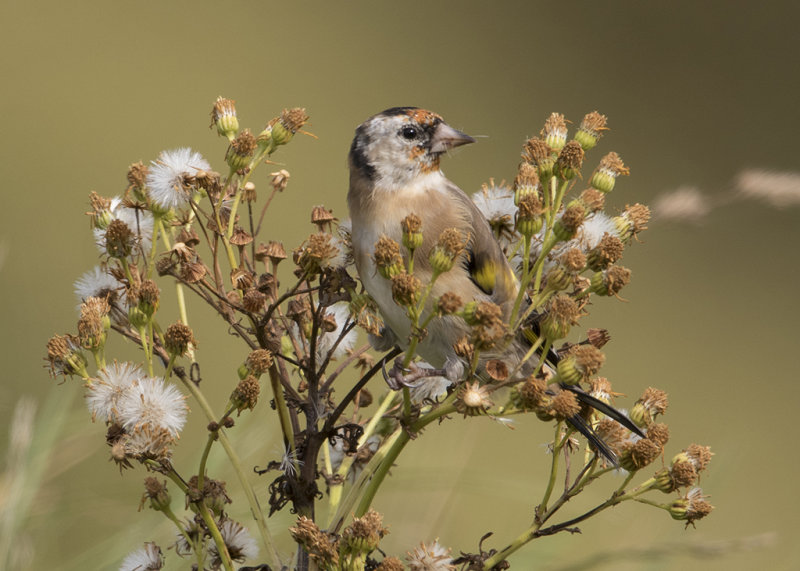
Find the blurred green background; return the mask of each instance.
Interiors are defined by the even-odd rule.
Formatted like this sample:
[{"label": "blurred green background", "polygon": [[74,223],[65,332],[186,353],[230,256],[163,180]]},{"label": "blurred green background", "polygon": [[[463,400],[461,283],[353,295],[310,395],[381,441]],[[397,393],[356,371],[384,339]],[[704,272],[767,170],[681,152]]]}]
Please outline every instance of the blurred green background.
[{"label": "blurred green background", "polygon": [[[258,130],[284,107],[306,106],[317,138],[298,137],[275,157],[293,174],[264,235],[294,248],[310,230],[309,208],[321,202],[346,219],[346,153],[356,124],[390,105],[417,105],[438,111],[454,126],[481,138],[443,163],[448,176],[466,190],[475,191],[490,177],[513,179],[522,141],[536,133],[550,111],[560,111],[576,122],[591,109],[607,114],[612,128],[590,160],[615,149],[632,169],[609,198],[611,210],[686,186],[701,189],[716,207],[696,224],[657,218],[622,260],[634,272],[625,300],[595,304],[584,326],[604,326],[613,333],[604,374],[631,397],[650,384],[669,391],[670,454],[693,442],[710,445],[716,455],[701,483],[717,510],[693,530],[644,505],[623,505],[581,525],[583,534],[540,539],[513,556],[514,569],[795,569],[800,562],[795,411],[799,396],[797,362],[799,208],[736,198],[735,176],[744,168],[797,171],[799,15],[795,3],[673,2],[244,2],[3,2],[0,66],[3,117],[2,160],[5,202],[0,229],[1,342],[4,372],[0,393],[0,458],[5,458],[13,411],[22,396],[37,403],[33,450],[50,451],[31,458],[23,490],[0,488],[0,499],[24,517],[13,540],[33,569],[116,569],[124,555],[150,540],[169,545],[173,533],[155,512],[137,511],[143,470],[119,473],[107,459],[102,426],[90,422],[76,380],[57,387],[42,367],[45,342],[51,335],[73,330],[76,316],[72,282],[98,262],[85,215],[89,190],[112,196],[124,191],[127,164],[154,159],[159,151],[190,144],[220,170],[226,145],[208,128],[210,105],[219,94],[236,100],[241,124]],[[552,432],[545,424],[523,420],[514,431],[481,419],[432,429],[410,446],[376,503],[392,530],[381,546],[397,555],[434,536],[456,551],[474,551],[483,532],[496,532],[484,547],[499,547],[529,524],[547,472],[542,445]],[[225,397],[244,352],[196,303],[190,308],[210,393]],[[280,453],[275,424],[262,411],[238,425],[234,437],[248,466],[263,465]],[[195,464],[199,452],[185,435],[174,461]],[[133,358],[137,352],[117,341],[110,351]],[[202,431],[203,420],[194,417],[186,432]],[[290,517],[286,512],[270,520],[279,529]],[[170,552],[171,569],[185,565]],[[263,499],[267,478],[257,481]],[[255,181],[266,187],[264,172]]]}]

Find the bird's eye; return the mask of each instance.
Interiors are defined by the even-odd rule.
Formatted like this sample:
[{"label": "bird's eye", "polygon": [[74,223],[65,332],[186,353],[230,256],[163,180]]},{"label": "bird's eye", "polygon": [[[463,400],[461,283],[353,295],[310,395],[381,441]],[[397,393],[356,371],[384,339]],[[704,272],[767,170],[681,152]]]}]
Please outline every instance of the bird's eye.
[{"label": "bird's eye", "polygon": [[405,126],[407,127],[403,127],[400,133],[405,139],[410,140],[416,139],[418,135],[418,131],[415,127],[409,126]]}]

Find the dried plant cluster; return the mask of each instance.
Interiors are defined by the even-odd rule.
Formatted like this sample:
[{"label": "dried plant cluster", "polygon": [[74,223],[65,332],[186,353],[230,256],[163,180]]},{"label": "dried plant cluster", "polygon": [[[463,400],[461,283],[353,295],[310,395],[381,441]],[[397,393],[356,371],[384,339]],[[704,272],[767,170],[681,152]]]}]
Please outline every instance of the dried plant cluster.
[{"label": "dried plant cluster", "polygon": [[[257,134],[239,127],[234,101],[218,98],[212,110],[212,126],[228,140],[225,174],[217,173],[203,157],[188,148],[164,152],[151,165],[131,164],[123,196],[109,199],[92,192],[89,216],[102,263],[75,282],[81,310],[76,332],[51,338],[46,349],[52,376],[81,377],[92,419],[107,426],[106,442],[121,473],[140,465],[146,473],[143,501],[175,523],[174,553],[196,569],[229,569],[245,561],[259,569],[507,569],[509,555],[533,539],[568,530],[609,507],[631,500],[653,505],[690,524],[713,509],[695,483],[712,456],[708,448],[692,443],[668,461],[664,451],[670,432],[660,420],[668,405],[665,392],[648,387],[628,413],[644,438],[581,403],[563,386],[577,386],[608,404],[617,397],[608,379],[598,376],[609,332],[594,328],[566,343],[593,298],[618,296],[632,274],[618,263],[625,249],[646,226],[650,210],[638,203],[613,216],[603,213],[605,197],[628,170],[616,153],[607,153],[588,177],[580,176],[585,158],[606,129],[606,118],[595,111],[585,117],[571,140],[563,115],[551,114],[539,136],[526,141],[513,186],[490,183],[474,196],[522,284],[509,322],[492,303],[460,300],[454,293],[431,299],[432,283],[424,283],[414,275],[414,257],[428,256],[435,280],[462,262],[468,236],[445,230],[430,253],[419,251],[425,229],[414,214],[402,220],[403,244],[384,238],[376,244],[374,258],[382,278],[390,281],[395,302],[405,309],[414,326],[404,349],[380,346],[382,318],[352,269],[347,228],[321,205],[312,209],[313,234],[288,254],[277,236],[261,237],[267,211],[290,181],[287,170],[272,172],[267,184],[255,183],[255,170],[301,131],[308,118],[303,109],[285,110]],[[540,500],[531,499],[536,515],[531,527],[497,548],[486,548],[483,538],[474,553],[453,554],[434,540],[395,558],[378,549],[387,529],[371,502],[406,445],[426,428],[481,415],[505,423],[527,412],[554,426]],[[217,353],[204,354],[188,324],[190,303],[208,303],[242,342],[241,361],[232,365],[230,378],[203,382],[231,384],[228,402],[209,402],[200,385],[200,359],[220,359]],[[236,454],[236,418],[242,414],[277,415],[286,451],[256,480]],[[454,347],[466,365],[459,381],[424,374],[432,368],[414,354],[432,320],[462,318],[472,331]],[[171,458],[191,405],[207,418],[207,436],[199,466],[175,466]],[[601,477],[622,472],[621,483],[609,498],[575,518],[559,520],[559,509]],[[299,545],[296,554],[278,553],[265,518],[287,507],[299,518],[287,531]],[[165,552],[152,542],[124,560],[121,569],[160,569]],[[109,360],[105,342],[112,331],[141,347],[139,362]],[[220,446],[239,481],[218,481],[207,471],[208,456]],[[161,321],[161,287],[176,287],[179,322]],[[611,454],[579,440],[569,420],[579,416]],[[254,518],[247,527],[226,514],[232,500],[248,503]],[[526,354],[512,363],[491,356],[523,338]],[[384,371],[386,363],[398,357],[405,373],[400,384]],[[366,331],[376,348],[356,342]],[[262,391],[273,406],[263,405]],[[557,355],[550,363],[540,355]]]}]

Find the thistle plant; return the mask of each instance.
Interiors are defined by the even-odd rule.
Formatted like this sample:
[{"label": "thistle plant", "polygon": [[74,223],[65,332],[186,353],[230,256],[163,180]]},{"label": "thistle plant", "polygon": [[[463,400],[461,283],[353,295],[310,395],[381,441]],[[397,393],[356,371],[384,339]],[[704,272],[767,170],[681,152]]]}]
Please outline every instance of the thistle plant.
[{"label": "thistle plant", "polygon": [[[532,540],[565,531],[617,504],[639,501],[691,525],[713,509],[696,485],[712,454],[707,447],[690,443],[667,460],[666,393],[648,386],[628,414],[644,438],[579,402],[565,386],[581,386],[596,399],[610,404],[620,396],[600,373],[610,335],[600,328],[574,334],[592,300],[619,297],[632,272],[618,263],[626,249],[646,227],[650,211],[638,203],[613,216],[604,212],[605,197],[628,170],[618,155],[608,152],[588,176],[581,175],[586,157],[606,130],[606,118],[595,111],[585,117],[571,140],[563,115],[550,115],[540,136],[526,141],[513,185],[489,183],[474,197],[517,274],[519,289],[509,321],[491,302],[466,301],[451,292],[432,299],[433,283],[462,262],[470,236],[445,228],[429,253],[420,250],[426,230],[413,213],[402,221],[402,244],[383,237],[375,246],[374,260],[382,278],[390,281],[393,298],[413,324],[405,350],[381,343],[382,318],[353,271],[347,226],[323,206],[312,207],[310,236],[289,252],[267,224],[290,182],[289,171],[255,172],[303,130],[309,118],[303,109],[286,109],[260,130],[240,129],[234,101],[219,97],[212,110],[212,126],[226,143],[222,172],[190,148],[165,151],[149,165],[131,164],[123,195],[111,198],[91,193],[89,216],[102,263],[75,281],[81,311],[75,331],[49,339],[46,358],[53,377],[80,377],[92,420],[105,426],[110,456],[125,478],[136,472],[145,480],[143,502],[175,524],[176,539],[163,538],[129,554],[120,569],[160,569],[165,557],[184,557],[188,568],[230,570],[244,561],[260,569],[399,570],[508,568],[508,556]],[[371,506],[393,466],[402,471],[401,453],[410,442],[442,422],[474,422],[473,417],[486,417],[505,423],[527,412],[552,425],[553,439],[540,473],[541,495],[530,499],[536,516],[530,527],[488,549],[481,538],[475,552],[460,544],[461,557],[429,538],[398,557],[379,548],[390,528]],[[202,362],[228,358],[203,347],[203,335],[189,327],[191,309],[206,303],[241,343],[241,353],[229,359],[229,378],[205,381],[230,385],[229,398],[213,403],[199,384]],[[453,349],[468,364],[459,380],[435,376],[415,352],[435,319],[463,319],[471,331]],[[285,451],[282,457],[265,457],[266,471],[243,465],[237,453],[237,419],[248,414],[275,415]],[[206,431],[198,465],[175,465],[172,455],[190,413],[205,416]],[[575,517],[561,519],[561,508],[598,480],[616,477],[619,484],[608,498]],[[297,518],[285,531],[298,544],[294,553],[280,553],[266,518],[288,508]],[[121,361],[106,353],[109,334],[117,334],[140,349],[136,361]],[[600,453],[592,443],[581,443],[568,419],[578,416],[614,455]],[[225,483],[209,470],[210,455],[224,454],[237,479]],[[164,320],[163,287],[175,287],[178,321]],[[527,339],[523,356],[512,361],[492,357],[520,338]],[[426,255],[434,274],[426,284],[415,275],[414,259]],[[252,521],[236,521],[228,515],[231,502],[247,503]],[[406,372],[403,384],[385,373],[386,364],[397,357]]]}]

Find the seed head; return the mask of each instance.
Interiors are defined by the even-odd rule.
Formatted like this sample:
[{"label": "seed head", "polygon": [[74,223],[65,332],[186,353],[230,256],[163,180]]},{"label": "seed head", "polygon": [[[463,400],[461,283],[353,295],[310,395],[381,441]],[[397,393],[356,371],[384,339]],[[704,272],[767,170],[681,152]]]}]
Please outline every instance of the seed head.
[{"label": "seed head", "polygon": [[638,426],[645,428],[652,424],[657,416],[663,414],[666,410],[668,403],[667,395],[664,391],[650,387],[648,387],[640,398],[636,402],[632,408],[630,414],[631,420]]},{"label": "seed head", "polygon": [[196,347],[197,343],[193,336],[191,328],[183,323],[177,322],[168,327],[164,335],[164,347],[171,356],[182,356],[186,354],[190,347]]},{"label": "seed head", "polygon": [[106,251],[110,257],[119,259],[128,257],[131,253],[135,242],[135,236],[126,223],[119,219],[112,220],[106,229],[105,239]]},{"label": "seed head", "polygon": [[399,305],[409,307],[416,304],[422,285],[418,278],[405,272],[403,272],[391,277],[392,287],[392,295],[395,302]]},{"label": "seed head", "polygon": [[437,242],[429,255],[429,259],[432,268],[435,273],[443,273],[449,271],[454,265],[456,259],[463,251],[469,239],[469,235],[464,234],[455,228],[448,228],[441,233]]},{"label": "seed head", "polygon": [[260,392],[260,385],[258,379],[252,375],[239,382],[239,383],[230,396],[230,401],[236,408],[239,414],[246,409],[252,410],[257,403]]},{"label": "seed head", "polygon": [[569,296],[565,294],[556,294],[547,303],[545,316],[541,323],[542,334],[547,338],[552,340],[564,338],[569,332],[571,326],[577,324],[580,314],[580,310],[576,302]]}]

